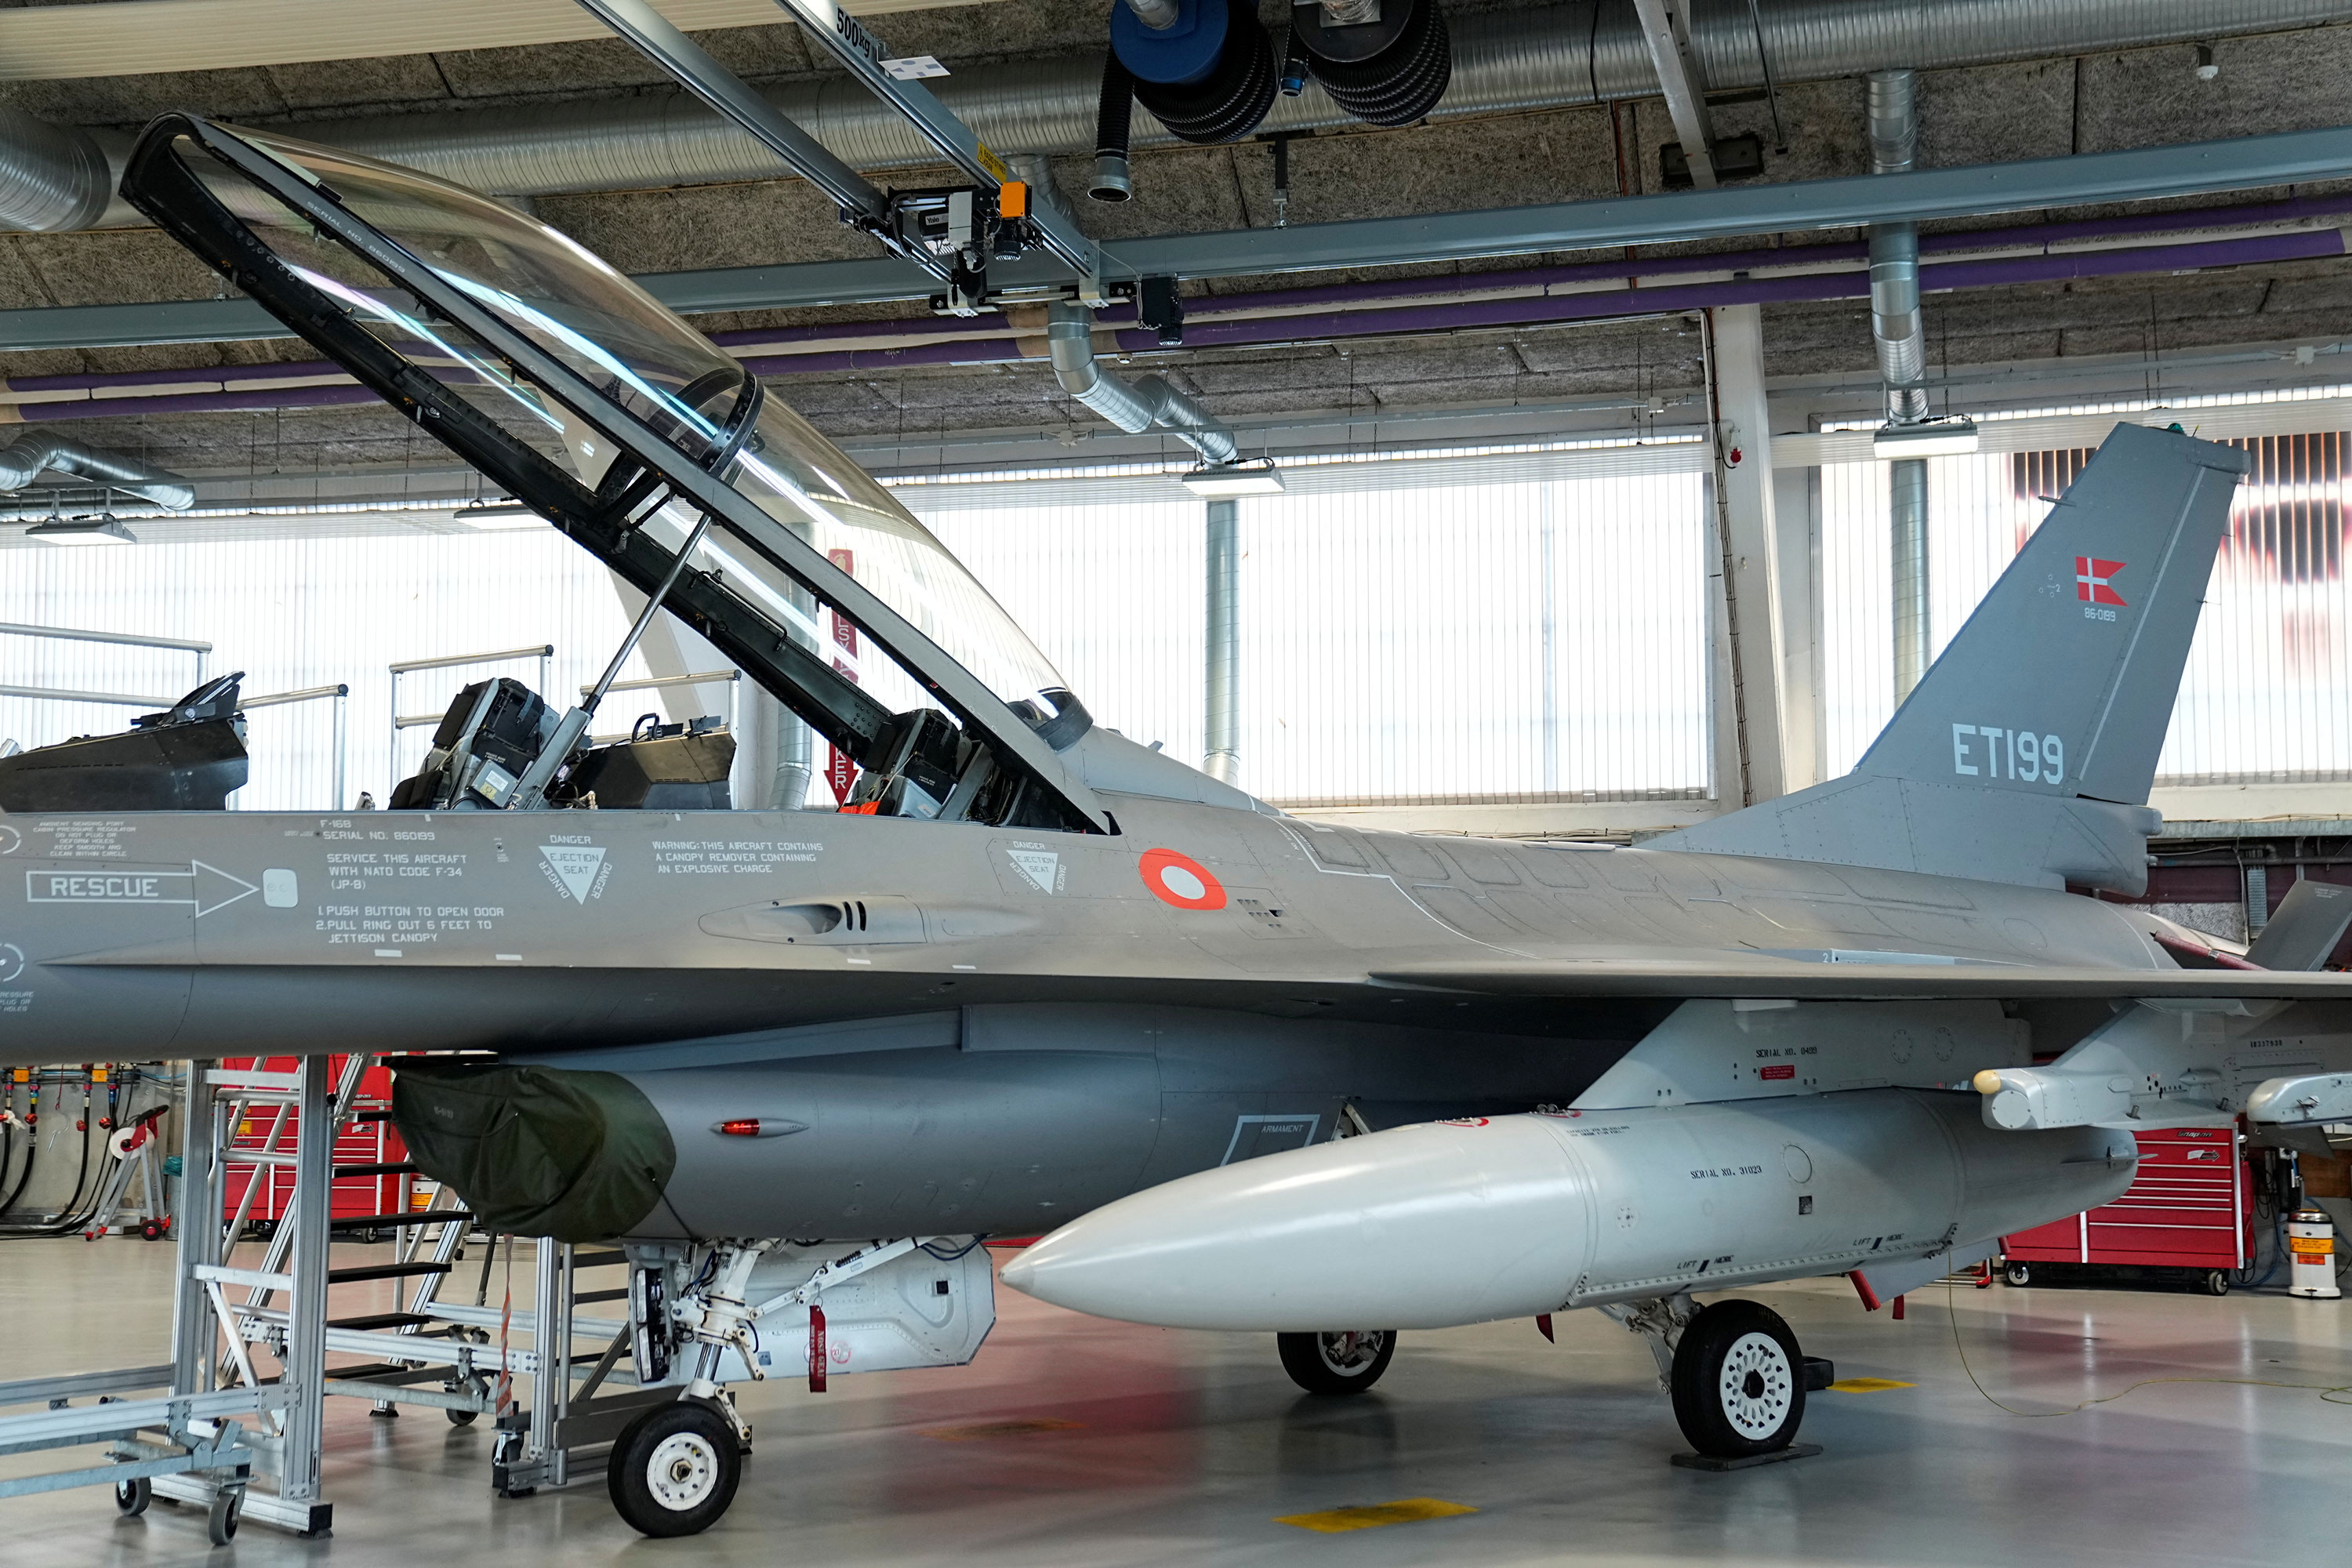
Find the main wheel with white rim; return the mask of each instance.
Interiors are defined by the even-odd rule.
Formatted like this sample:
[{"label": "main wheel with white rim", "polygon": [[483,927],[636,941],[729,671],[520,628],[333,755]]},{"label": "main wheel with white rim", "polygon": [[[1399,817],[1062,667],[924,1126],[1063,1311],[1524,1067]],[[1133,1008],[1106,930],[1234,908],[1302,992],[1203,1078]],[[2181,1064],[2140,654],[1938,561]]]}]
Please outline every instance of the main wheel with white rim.
[{"label": "main wheel with white rim", "polygon": [[1725,1300],[1703,1309],[1684,1331],[1675,1350],[1670,1379],[1674,1409],[1682,1431],[1699,1454],[1716,1458],[1741,1458],[1776,1451],[1790,1445],[1801,1421],[1805,1400],[1802,1356],[1796,1338],[1780,1315],[1751,1300]]},{"label": "main wheel with white rim", "polygon": [[698,1534],[714,1523],[730,1507],[741,1476],[739,1437],[730,1421],[709,1405],[691,1400],[656,1407],[631,1423],[615,1444],[607,1465],[608,1489],[615,1509],[625,1521],[645,1535],[665,1538]]},{"label": "main wheel with white rim", "polygon": [[1284,1368],[1298,1386],[1313,1394],[1352,1394],[1369,1388],[1383,1374],[1393,1356],[1397,1339],[1395,1331],[1342,1331],[1278,1333],[1278,1352]]}]

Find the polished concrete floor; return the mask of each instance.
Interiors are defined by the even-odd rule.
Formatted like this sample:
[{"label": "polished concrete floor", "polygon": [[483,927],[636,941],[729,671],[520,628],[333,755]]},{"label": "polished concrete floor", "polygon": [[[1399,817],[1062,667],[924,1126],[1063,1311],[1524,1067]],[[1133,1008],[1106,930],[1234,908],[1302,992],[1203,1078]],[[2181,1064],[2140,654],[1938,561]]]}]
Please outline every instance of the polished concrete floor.
[{"label": "polished concrete floor", "polygon": [[[504,1568],[663,1562],[758,1564],[1504,1563],[2198,1564],[2344,1563],[2340,1498],[2352,1467],[2352,1410],[2294,1384],[2352,1385],[2346,1306],[2261,1295],[2007,1288],[1914,1296],[1906,1322],[1864,1313],[1842,1281],[1759,1290],[1842,1374],[1915,1386],[1814,1395],[1802,1434],[1822,1456],[1725,1476],[1670,1468],[1680,1440],[1641,1342],[1594,1313],[1563,1315],[1554,1346],[1524,1321],[1410,1335],[1378,1390],[1343,1402],[1301,1396],[1276,1366],[1270,1337],[1156,1331],[1081,1318],[1002,1291],[1003,1321],[969,1368],[840,1378],[824,1396],[773,1383],[743,1390],[759,1440],[731,1514],[699,1539],[647,1542],[616,1521],[598,1477],[566,1492],[499,1501],[488,1489],[488,1434],[424,1410],[380,1422],[354,1401],[330,1402],[326,1489],[338,1511],[331,1541],[301,1542],[255,1524],[215,1555],[197,1517],[160,1505],[140,1521],[117,1520],[109,1493],[84,1489],[0,1503],[0,1563],[10,1568],[224,1563],[419,1568],[497,1560]],[[0,1379],[164,1359],[169,1250],[132,1241],[0,1242]],[[1437,1499],[1476,1511],[1328,1535],[1280,1522],[1286,1516],[1410,1499]],[[2021,1411],[2047,1412],[2164,1377],[2091,1410],[2042,1419],[2003,1412],[1971,1386],[1959,1349],[1990,1392]]]}]

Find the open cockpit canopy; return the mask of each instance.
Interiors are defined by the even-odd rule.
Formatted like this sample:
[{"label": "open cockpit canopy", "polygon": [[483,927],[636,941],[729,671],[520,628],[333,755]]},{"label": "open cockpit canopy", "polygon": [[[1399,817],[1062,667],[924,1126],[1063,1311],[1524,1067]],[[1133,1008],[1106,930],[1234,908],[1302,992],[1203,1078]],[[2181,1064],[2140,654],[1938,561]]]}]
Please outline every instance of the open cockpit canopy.
[{"label": "open cockpit canopy", "polygon": [[557,231],[481,195],[413,171],[282,136],[175,114],[148,127],[123,178],[126,197],[299,334],[642,591],[654,593],[689,552],[665,605],[876,778],[878,792],[911,765],[923,783],[882,803],[884,812],[1101,830],[1109,823],[1060,755],[1091,723],[1045,658],[982,585],[891,494],[797,415],[769,397],[746,369],[602,259]]}]

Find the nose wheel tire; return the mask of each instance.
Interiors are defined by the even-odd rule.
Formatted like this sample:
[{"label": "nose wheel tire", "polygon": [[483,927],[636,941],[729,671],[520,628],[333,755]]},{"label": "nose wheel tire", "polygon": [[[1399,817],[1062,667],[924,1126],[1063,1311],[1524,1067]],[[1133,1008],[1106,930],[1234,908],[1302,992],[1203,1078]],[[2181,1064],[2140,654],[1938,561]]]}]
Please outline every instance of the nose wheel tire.
[{"label": "nose wheel tire", "polygon": [[716,1522],[730,1504],[740,1479],[740,1447],[735,1428],[724,1416],[702,1403],[682,1402],[657,1407],[634,1421],[614,1445],[607,1468],[608,1489],[616,1510],[626,1522],[646,1536],[667,1538],[698,1533]]},{"label": "nose wheel tire", "polygon": [[1278,1352],[1283,1367],[1297,1384],[1310,1394],[1339,1395],[1358,1394],[1378,1382],[1393,1357],[1398,1334],[1393,1331],[1342,1331],[1278,1333]]},{"label": "nose wheel tire", "polygon": [[1736,1459],[1788,1447],[1801,1423],[1805,1400],[1804,1360],[1795,1337],[1781,1317],[1756,1302],[1728,1300],[1703,1309],[1684,1331],[1675,1351],[1670,1380],[1674,1410],[1683,1433],[1700,1455]]}]

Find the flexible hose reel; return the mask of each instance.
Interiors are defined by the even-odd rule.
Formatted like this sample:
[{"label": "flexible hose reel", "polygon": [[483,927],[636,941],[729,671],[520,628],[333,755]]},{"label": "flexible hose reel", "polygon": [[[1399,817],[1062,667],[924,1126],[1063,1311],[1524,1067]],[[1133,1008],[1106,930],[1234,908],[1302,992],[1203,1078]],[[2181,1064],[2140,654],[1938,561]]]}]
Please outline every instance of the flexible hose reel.
[{"label": "flexible hose reel", "polygon": [[1292,11],[1292,39],[1314,77],[1340,109],[1369,123],[1391,129],[1409,125],[1429,115],[1442,99],[1451,79],[1450,34],[1435,0],[1378,0],[1378,5],[1357,3],[1348,10],[1376,13],[1371,18],[1334,25],[1330,8],[1319,4],[1296,5]]},{"label": "flexible hose reel", "polygon": [[1093,199],[1113,203],[1130,199],[1129,139],[1132,104],[1139,103],[1177,139],[1199,145],[1240,141],[1262,124],[1279,89],[1295,92],[1310,73],[1341,110],[1373,125],[1399,128],[1421,121],[1439,103],[1451,79],[1451,37],[1435,0],[1317,0],[1292,7],[1290,34],[1280,59],[1250,0],[1150,0],[1147,20],[1133,0],[1114,8],[1098,112]]}]

